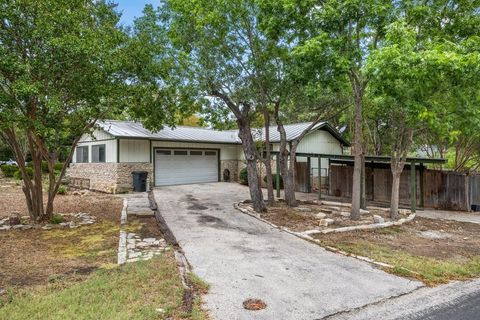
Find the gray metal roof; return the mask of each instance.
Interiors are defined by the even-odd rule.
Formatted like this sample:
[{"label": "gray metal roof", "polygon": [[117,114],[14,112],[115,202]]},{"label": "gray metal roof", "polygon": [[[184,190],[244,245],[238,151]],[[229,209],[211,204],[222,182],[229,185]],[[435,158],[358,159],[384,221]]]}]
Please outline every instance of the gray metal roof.
[{"label": "gray metal roof", "polygon": [[[238,130],[228,130],[222,131],[204,128],[195,127],[179,126],[173,128],[165,128],[157,132],[152,132],[143,127],[141,123],[130,121],[124,121],[109,120],[99,123],[100,128],[116,137],[129,138],[140,138],[177,141],[206,142],[241,144],[241,142],[238,136]],[[288,142],[298,137],[312,123],[297,123],[297,124],[284,125]],[[348,146],[349,144],[346,140],[342,138],[338,131],[326,122],[322,122],[315,125],[311,130],[327,130],[339,140],[344,145]],[[270,126],[270,142],[280,142],[280,136],[276,126]],[[265,134],[265,129],[255,129],[252,131],[255,140],[264,140]]]}]

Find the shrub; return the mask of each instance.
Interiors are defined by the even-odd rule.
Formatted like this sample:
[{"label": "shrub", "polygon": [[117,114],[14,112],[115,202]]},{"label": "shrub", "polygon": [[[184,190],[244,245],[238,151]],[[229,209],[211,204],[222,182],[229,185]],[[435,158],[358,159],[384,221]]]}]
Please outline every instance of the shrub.
[{"label": "shrub", "polygon": [[6,165],[1,165],[0,168],[3,173],[5,177],[14,177],[15,172],[19,169],[18,168],[16,165],[10,165],[4,164]]},{"label": "shrub", "polygon": [[248,185],[248,175],[247,168],[242,168],[239,174],[239,177],[240,183],[244,185]]},{"label": "shrub", "polygon": [[56,162],[58,163],[55,163],[54,168],[54,170],[60,172],[62,170],[64,163],[60,162]]},{"label": "shrub", "polygon": [[[276,184],[277,174],[272,174],[273,184],[273,188],[276,188]],[[280,189],[283,189],[284,187],[283,183],[283,179],[281,175],[278,175],[280,180]],[[263,176],[265,177],[263,179],[266,184],[267,181],[267,176]]]},{"label": "shrub", "polygon": [[59,224],[63,222],[64,222],[64,218],[63,216],[58,214],[54,214],[51,219],[51,223],[54,224]]},{"label": "shrub", "polygon": [[41,165],[42,173],[48,173],[48,163],[46,161],[42,161]]},{"label": "shrub", "polygon": [[66,190],[67,191],[65,186],[61,185],[60,187],[59,185],[58,191],[57,193],[61,195],[62,195],[66,194]]},{"label": "shrub", "polygon": [[[17,167],[17,169],[13,175],[15,179],[22,180],[22,176],[21,172]],[[26,167],[26,171],[29,177],[32,178],[33,178],[33,169],[30,167]]]}]

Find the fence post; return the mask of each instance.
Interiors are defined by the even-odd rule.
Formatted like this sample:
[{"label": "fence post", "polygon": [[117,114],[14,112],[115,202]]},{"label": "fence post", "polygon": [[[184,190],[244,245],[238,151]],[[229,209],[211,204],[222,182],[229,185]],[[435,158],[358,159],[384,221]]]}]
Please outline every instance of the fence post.
[{"label": "fence post", "polygon": [[412,160],[410,164],[411,178],[410,184],[411,190],[411,212],[414,213],[416,212],[416,175],[415,162]]},{"label": "fence post", "polygon": [[277,154],[276,157],[276,187],[277,199],[280,198],[280,176],[279,159]]},{"label": "fence post", "polygon": [[321,157],[318,157],[318,200],[321,200]]}]

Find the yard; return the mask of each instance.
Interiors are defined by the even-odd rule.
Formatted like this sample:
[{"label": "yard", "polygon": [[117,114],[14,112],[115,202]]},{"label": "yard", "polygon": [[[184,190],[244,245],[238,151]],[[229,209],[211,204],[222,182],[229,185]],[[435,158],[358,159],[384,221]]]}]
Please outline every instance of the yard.
[{"label": "yard", "polygon": [[[206,319],[205,312],[200,309],[200,301],[196,303],[193,312],[183,312],[183,288],[172,250],[167,252],[149,261],[141,261],[118,267],[116,263],[120,224],[120,216],[123,200],[116,196],[89,192],[79,193],[68,192],[67,195],[58,195],[55,204],[55,213],[85,212],[96,218],[95,223],[72,229],[66,228],[18,230],[0,231],[0,306],[0,319],[63,319],[67,318],[86,319],[148,319],[152,318],[195,319]],[[26,215],[26,208],[21,189],[16,181],[1,178],[0,183],[0,219],[15,213]],[[155,223],[154,218],[132,218],[124,229],[134,232],[142,237],[154,237],[158,238],[162,236]]]},{"label": "yard", "polygon": [[334,247],[351,254],[369,257],[377,261],[386,263],[394,266],[394,270],[388,270],[398,275],[417,278],[429,285],[435,285],[447,282],[451,280],[464,280],[480,276],[480,225],[471,223],[420,218],[416,218],[413,222],[401,226],[369,231],[361,231],[320,235],[314,237],[319,240],[321,245]]},{"label": "yard", "polygon": [[[451,280],[464,280],[480,276],[480,224],[437,219],[417,218],[400,226],[394,226],[369,230],[360,230],[344,232],[319,233],[311,232],[316,230],[329,232],[334,229],[358,225],[373,224],[372,214],[378,215],[388,222],[388,211],[380,208],[369,208],[370,214],[364,214],[359,221],[351,221],[348,216],[348,207],[340,208],[329,205],[304,202],[297,208],[290,208],[281,202],[269,207],[268,212],[260,214],[261,218],[281,227],[287,228],[291,231],[308,234],[320,245],[329,248],[342,251],[347,254],[366,257],[382,263],[390,265],[394,268],[384,268],[388,272],[407,277],[416,278],[431,286],[447,282]],[[325,218],[334,220],[331,225],[324,225]],[[408,213],[404,212],[400,217],[404,219]],[[240,207],[248,208],[248,204],[244,204]]]}]

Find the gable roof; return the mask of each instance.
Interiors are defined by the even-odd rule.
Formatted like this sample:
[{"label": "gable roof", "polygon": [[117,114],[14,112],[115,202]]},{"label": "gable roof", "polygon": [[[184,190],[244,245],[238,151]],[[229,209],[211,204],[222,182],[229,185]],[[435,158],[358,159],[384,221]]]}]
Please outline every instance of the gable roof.
[{"label": "gable roof", "polygon": [[[204,142],[217,143],[238,144],[242,143],[238,136],[238,130],[229,130],[221,131],[212,129],[195,127],[179,126],[172,128],[167,127],[156,132],[153,132],[143,127],[142,123],[131,121],[106,120],[98,124],[101,129],[118,138],[140,138],[162,140],[190,142]],[[301,134],[312,123],[304,123],[290,124],[284,126],[288,141],[298,138]],[[340,134],[336,129],[326,122],[321,122],[313,127],[311,131],[318,130],[325,130],[331,133],[342,145],[346,146],[350,145]],[[280,142],[280,136],[276,126],[269,127],[270,137],[270,142]],[[254,129],[253,134],[255,140],[264,140],[265,132],[265,128],[261,129]]]}]

